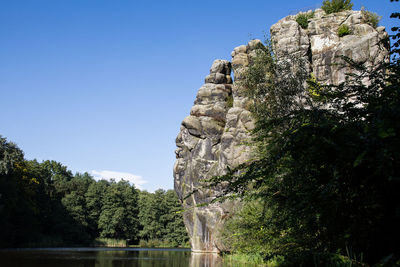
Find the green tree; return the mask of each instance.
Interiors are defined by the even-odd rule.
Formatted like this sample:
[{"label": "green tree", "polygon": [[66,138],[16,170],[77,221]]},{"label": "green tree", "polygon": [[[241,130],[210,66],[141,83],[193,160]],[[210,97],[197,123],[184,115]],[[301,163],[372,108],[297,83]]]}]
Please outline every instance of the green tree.
[{"label": "green tree", "polygon": [[154,222],[154,217],[152,211],[153,206],[152,199],[152,194],[146,191],[140,191],[139,194],[138,200],[139,212],[139,216],[140,230],[139,235],[140,239],[145,240],[153,239],[155,235],[154,233],[153,235],[152,224],[153,220]]},{"label": "green tree", "polygon": [[[213,186],[222,183],[227,184],[224,194],[230,197],[237,195],[246,200],[264,203],[268,210],[256,221],[262,225],[269,237],[265,239],[263,231],[253,232],[251,238],[259,239],[265,249],[267,259],[284,254],[286,264],[328,264],[334,252],[345,255],[348,248],[357,253],[364,253],[366,262],[374,263],[389,255],[399,256],[395,248],[399,237],[400,209],[399,189],[400,165],[400,66],[397,62],[393,64],[377,66],[372,70],[344,58],[352,68],[361,74],[349,76],[347,81],[337,86],[323,86],[309,79],[308,88],[319,88],[317,93],[304,87],[306,80],[305,71],[292,66],[302,66],[291,58],[290,63],[274,62],[268,51],[259,51],[258,57],[253,60],[244,83],[254,104],[253,111],[256,121],[253,138],[256,154],[254,158],[235,169],[229,170],[227,175],[213,179]],[[362,83],[367,78],[371,84]]]},{"label": "green tree", "polygon": [[185,246],[188,240],[188,236],[183,222],[183,218],[180,212],[182,208],[174,190],[165,191],[165,190],[160,189],[152,193],[145,191],[139,192],[139,218],[141,230],[140,231],[140,238],[144,240],[156,240],[163,241],[174,247],[177,246]]},{"label": "green tree", "polygon": [[119,182],[112,181],[110,186],[107,188],[107,192],[104,196],[102,210],[99,219],[98,226],[101,231],[100,234],[101,237],[122,239],[128,239],[135,240],[138,233],[138,191],[126,181],[123,180]]},{"label": "green tree", "polygon": [[18,185],[15,177],[14,164],[23,162],[23,152],[14,143],[6,141],[8,140],[0,135],[0,230],[0,246],[4,247],[8,243],[13,243],[14,239],[14,232],[12,229],[13,225],[11,221],[14,211],[16,211],[18,207]]},{"label": "green tree", "polygon": [[60,163],[53,160],[49,161],[50,160],[47,160],[42,163],[42,165],[49,173],[49,179],[54,188],[54,191],[50,193],[52,196],[57,197],[62,197],[66,194],[70,192],[69,183],[70,180],[72,180],[73,176],[72,172],[68,170],[66,166],[65,166]]},{"label": "green tree", "polygon": [[165,200],[165,190],[159,189],[153,193],[141,192],[139,200],[139,204],[140,208],[139,214],[140,222],[142,226],[142,229],[140,233],[141,238],[146,240],[155,239],[162,239],[166,232],[165,227],[165,215],[168,211]]},{"label": "green tree", "polygon": [[265,226],[267,226],[270,213],[268,215],[269,210],[266,205],[266,204],[261,198],[256,201],[247,201],[236,207],[231,213],[230,217],[228,217],[220,234],[223,241],[228,247],[227,249],[236,253],[257,256],[263,258],[267,258],[277,254],[278,251],[270,245],[276,238],[270,228]]},{"label": "green tree", "polygon": [[37,246],[88,245],[98,236],[138,241],[140,232],[140,237],[144,239],[156,239],[168,242],[171,246],[184,245],[188,239],[187,235],[184,229],[182,217],[179,213],[180,205],[174,191],[157,190],[155,193],[141,192],[125,181],[117,182],[110,182],[103,180],[97,182],[87,173],[73,175],[67,167],[56,161],[45,161],[40,163],[35,160],[28,161],[24,159],[22,151],[14,144],[0,136],[0,229],[0,247]]},{"label": "green tree", "polygon": [[97,237],[99,236],[100,232],[98,227],[98,223],[99,219],[101,213],[105,195],[110,184],[107,180],[101,180],[90,184],[85,195],[85,200],[87,209],[88,223],[88,227],[90,232],[92,236]]},{"label": "green tree", "polygon": [[[88,214],[89,210],[86,203],[85,195],[89,188],[91,184],[96,183],[90,175],[86,173],[82,174],[77,173],[72,179],[68,181],[64,181],[68,190],[63,197],[61,201],[67,211],[78,224],[84,227],[89,227]],[[64,185],[59,181],[58,185],[61,186]]]},{"label": "green tree", "polygon": [[38,233],[40,230],[40,207],[43,202],[42,188],[40,184],[42,180],[37,171],[30,163],[22,160],[14,163],[8,170],[7,174],[1,175],[0,188],[0,214],[2,215],[0,221],[2,232],[2,245],[10,244],[15,245],[29,241],[32,237],[31,233]]},{"label": "green tree", "polygon": [[16,163],[18,163],[23,161],[24,154],[23,154],[22,150],[19,149],[17,145],[11,142],[8,142],[6,138],[5,138],[0,135],[0,173],[1,175],[5,175],[9,173],[13,170],[15,162]]},{"label": "green tree", "polygon": [[164,216],[165,224],[165,233],[163,238],[170,244],[175,247],[176,246],[186,246],[189,239],[183,220],[182,206],[174,190],[167,190],[165,194],[165,199],[167,210]]}]

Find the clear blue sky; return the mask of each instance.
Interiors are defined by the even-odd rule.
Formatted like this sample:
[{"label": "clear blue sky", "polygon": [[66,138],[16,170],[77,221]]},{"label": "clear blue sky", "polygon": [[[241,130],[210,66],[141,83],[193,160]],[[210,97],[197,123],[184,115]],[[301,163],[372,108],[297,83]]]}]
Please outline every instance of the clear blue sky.
[{"label": "clear blue sky", "polygon": [[[88,172],[99,176],[114,175],[139,176],[146,181],[141,187],[151,191],[160,188],[168,189],[173,188],[172,170],[175,159],[175,138],[179,131],[181,121],[188,115],[198,89],[202,84],[214,59],[230,59],[230,53],[234,47],[246,43],[253,38],[263,38],[264,32],[268,32],[270,26],[285,16],[308,7],[313,8],[319,6],[323,0],[251,1],[188,1],[76,0],[0,0],[0,134],[19,145],[25,152],[26,158],[42,160],[53,159],[66,165],[74,172]],[[396,22],[389,18],[390,13],[399,9],[399,4],[384,0],[354,1],[354,9],[359,9],[363,5],[383,16],[381,24],[389,29]]]}]

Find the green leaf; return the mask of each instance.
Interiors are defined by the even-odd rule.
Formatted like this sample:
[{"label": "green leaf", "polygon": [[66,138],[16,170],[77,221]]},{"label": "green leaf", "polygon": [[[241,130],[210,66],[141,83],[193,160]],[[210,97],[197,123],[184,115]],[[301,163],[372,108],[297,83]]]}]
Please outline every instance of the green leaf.
[{"label": "green leaf", "polygon": [[353,164],[353,167],[358,167],[356,166],[360,165],[363,160],[365,155],[366,155],[366,154],[365,150],[363,153],[359,154]]}]

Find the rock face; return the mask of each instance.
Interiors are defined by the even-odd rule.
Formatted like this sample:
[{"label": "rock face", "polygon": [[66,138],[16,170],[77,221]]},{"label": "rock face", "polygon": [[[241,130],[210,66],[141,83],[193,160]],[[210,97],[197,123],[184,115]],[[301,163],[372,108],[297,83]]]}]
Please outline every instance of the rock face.
[{"label": "rock face", "polygon": [[218,231],[223,222],[223,218],[231,210],[234,203],[228,202],[221,204],[214,204],[203,207],[194,207],[197,205],[210,202],[220,190],[218,188],[203,190],[200,186],[201,180],[208,179],[214,176],[223,174],[227,166],[232,166],[248,159],[250,148],[240,143],[249,137],[249,131],[254,127],[250,112],[246,108],[246,100],[239,86],[232,84],[231,71],[233,65],[234,73],[238,76],[249,63],[249,53],[255,49],[257,44],[262,45],[260,41],[251,41],[249,45],[236,48],[232,54],[233,58],[232,63],[224,60],[215,60],[210,69],[210,74],[205,78],[205,83],[198,91],[196,99],[188,117],[183,120],[180,132],[176,139],[177,148],[175,152],[177,159],[174,167],[175,189],[181,200],[189,193],[196,189],[198,191],[183,201],[185,209],[184,220],[191,239],[192,251],[220,252],[224,247],[218,236]]},{"label": "rock face", "polygon": [[[306,58],[308,62],[309,71],[313,72],[319,82],[326,84],[338,84],[344,81],[346,73],[353,71],[343,65],[343,61],[338,57],[343,55],[348,57],[359,63],[364,63],[368,68],[389,60],[388,54],[389,46],[388,35],[383,27],[373,28],[368,22],[362,11],[344,11],[337,13],[326,15],[322,9],[317,9],[314,13],[314,18],[309,20],[309,24],[307,29],[300,28],[296,20],[296,16],[288,16],[278,22],[271,27],[271,37],[274,50],[279,59],[288,55],[297,55]],[[347,25],[351,33],[342,37],[338,37],[338,30],[341,25]]]},{"label": "rock face", "polygon": [[[183,120],[176,142],[177,148],[175,152],[177,160],[174,166],[175,189],[185,208],[184,220],[191,239],[192,250],[198,252],[217,252],[224,251],[225,247],[218,233],[223,225],[224,219],[237,203],[229,202],[204,206],[199,205],[210,202],[221,190],[221,188],[203,189],[200,185],[202,180],[224,174],[228,166],[234,167],[250,158],[250,148],[244,142],[249,139],[251,130],[255,125],[249,108],[250,104],[243,91],[240,82],[251,58],[262,44],[260,40],[252,40],[246,45],[236,47],[232,53],[232,61],[220,60],[215,60],[211,66],[210,73],[205,79],[205,84],[199,89],[193,106],[189,115]],[[316,9],[314,18],[309,20],[308,29],[302,29],[296,21],[296,16],[288,16],[271,27],[271,36],[273,48],[278,60],[293,55],[303,58],[306,63],[304,67],[314,74],[319,82],[330,84],[337,84],[344,81],[345,74],[351,70],[340,64],[340,59],[336,56],[345,55],[370,67],[388,60],[388,39],[384,27],[374,28],[366,23],[361,11],[345,11],[335,14],[325,15],[321,9]],[[343,37],[337,37],[338,27],[343,24],[348,25],[352,33]],[[231,72],[232,68],[236,82],[232,83]],[[194,191],[195,193],[185,199],[186,195]]]}]

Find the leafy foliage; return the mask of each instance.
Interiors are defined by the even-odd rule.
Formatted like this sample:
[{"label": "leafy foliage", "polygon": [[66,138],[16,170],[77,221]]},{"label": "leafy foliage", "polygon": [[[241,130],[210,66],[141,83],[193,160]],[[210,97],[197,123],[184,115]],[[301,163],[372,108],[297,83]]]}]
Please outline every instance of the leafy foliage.
[{"label": "leafy foliage", "polygon": [[346,10],[351,10],[353,6],[353,3],[351,3],[351,0],[324,0],[323,3],[322,7],[321,7],[325,12],[327,14],[335,13]]},{"label": "leafy foliage", "polygon": [[[61,167],[61,164],[53,162],[45,162],[41,164],[36,161],[27,161],[20,157],[11,164],[8,173],[0,175],[0,226],[2,230],[0,234],[0,247],[25,246],[30,246],[36,244],[44,245],[48,244],[55,245],[79,243],[86,244],[89,238],[85,231],[83,226],[75,222],[72,216],[61,203],[61,197],[58,193],[51,178],[54,173],[48,166],[57,167]],[[2,145],[2,149],[10,151],[16,151],[20,150],[14,145],[10,146],[5,140]],[[17,154],[22,155],[22,151]]]},{"label": "leafy foliage", "polygon": [[[394,41],[392,49],[392,57],[394,61],[398,61],[399,60],[400,44],[400,27],[395,26],[397,27],[392,27],[391,30],[395,33],[389,37]],[[400,19],[400,12],[393,12],[390,17],[391,18]],[[400,0],[389,0],[392,2],[397,2]]]},{"label": "leafy foliage", "polygon": [[[0,136],[0,228],[0,247],[14,247],[84,245],[117,245],[129,239],[131,243],[138,242],[140,238],[139,231],[148,225],[158,225],[158,237],[175,246],[185,244],[188,239],[181,214],[176,213],[180,208],[180,204],[175,194],[172,190],[166,192],[161,189],[160,194],[147,193],[150,206],[143,202],[139,202],[138,196],[142,193],[125,181],[118,182],[101,180],[96,182],[88,173],[73,175],[66,167],[55,161],[45,161],[39,164],[36,160],[28,161],[23,158],[23,152],[14,144]],[[153,217],[148,221],[140,219],[157,210],[162,215]],[[104,239],[97,239],[100,235]]]},{"label": "leafy foliage", "polygon": [[351,34],[351,30],[348,25],[344,24],[343,24],[339,26],[338,31],[338,35],[339,37],[343,37],[343,36]]},{"label": "leafy foliage", "polygon": [[7,142],[7,140],[0,135],[0,174],[5,175],[3,174],[8,174],[12,169],[15,163],[17,162],[21,162],[23,158],[23,153],[15,144],[11,142]]},{"label": "leafy foliage", "polygon": [[135,188],[130,186],[128,182],[123,180],[117,183],[112,181],[103,198],[103,204],[99,218],[98,225],[100,232],[100,237],[104,238],[129,239],[135,239],[138,232],[138,224],[139,224],[137,215],[138,213],[137,197],[138,193],[136,192]]},{"label": "leafy foliage", "polygon": [[[274,61],[273,56],[269,51],[260,51],[249,67],[244,84],[254,104],[253,111],[256,121],[253,137],[255,155],[253,159],[229,171],[226,175],[212,179],[212,185],[226,184],[224,195],[232,197],[237,196],[250,203],[227,227],[235,230],[240,238],[231,237],[233,248],[243,252],[260,252],[268,259],[283,255],[286,265],[327,265],[337,260],[336,254],[347,256],[346,248],[354,251],[352,255],[365,254],[364,260],[372,264],[391,254],[398,258],[399,254],[395,249],[397,240],[400,236],[400,203],[399,193],[400,182],[400,64],[396,63],[377,66],[372,71],[346,58],[342,58],[359,74],[351,74],[344,83],[337,86],[323,86],[307,76],[302,64],[294,58],[287,61]],[[308,81],[308,89],[303,85]],[[369,79],[369,84],[362,83]]]},{"label": "leafy foliage", "polygon": [[296,17],[296,21],[303,29],[307,29],[308,27],[308,20],[314,17],[314,11],[311,12],[303,13],[298,14]]},{"label": "leafy foliage", "polygon": [[100,180],[100,181],[90,184],[85,194],[85,198],[87,211],[88,230],[91,235],[96,237],[100,235],[100,230],[98,224],[99,219],[102,211],[104,201],[104,197],[110,185],[109,181],[104,180]]},{"label": "leafy foliage", "polygon": [[182,207],[177,198],[175,191],[171,190],[167,191],[160,189],[153,193],[149,193],[145,191],[140,192],[139,199],[140,212],[139,213],[139,218],[141,222],[141,228],[139,236],[143,240],[142,245],[145,246],[156,246],[159,242],[163,247],[167,244],[174,247],[179,246],[187,246],[188,238],[185,227],[183,223],[181,211]]},{"label": "leafy foliage", "polygon": [[265,203],[260,199],[256,201],[245,202],[243,206],[237,206],[230,218],[225,223],[221,236],[224,243],[230,246],[229,250],[234,251],[240,254],[245,254],[258,255],[265,259],[270,254],[270,250],[268,248],[268,241],[271,237],[269,232],[268,234],[269,229],[265,227],[268,209],[266,209]]}]

